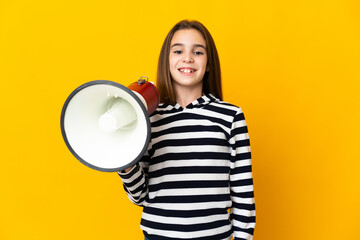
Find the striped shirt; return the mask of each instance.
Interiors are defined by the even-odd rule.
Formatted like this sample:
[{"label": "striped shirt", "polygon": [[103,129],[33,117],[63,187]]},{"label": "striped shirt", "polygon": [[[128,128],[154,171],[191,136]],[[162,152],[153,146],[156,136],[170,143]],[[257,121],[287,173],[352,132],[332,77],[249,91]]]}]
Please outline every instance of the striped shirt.
[{"label": "striped shirt", "polygon": [[143,207],[141,227],[146,237],[152,240],[171,240],[180,239],[213,240],[229,239],[233,236],[234,240],[247,239],[252,239],[255,223],[255,207],[253,189],[250,146],[247,127],[243,113],[240,108],[220,100],[209,94],[196,100],[183,109],[179,104],[173,105],[161,104],[150,118],[151,126],[151,139],[148,150],[141,160],[127,173],[119,172],[127,195],[132,202]]}]

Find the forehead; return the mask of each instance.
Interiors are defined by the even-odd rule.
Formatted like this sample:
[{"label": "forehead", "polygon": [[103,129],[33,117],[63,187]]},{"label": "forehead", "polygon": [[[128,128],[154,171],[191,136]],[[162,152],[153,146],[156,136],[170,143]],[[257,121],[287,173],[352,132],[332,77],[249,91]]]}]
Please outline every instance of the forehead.
[{"label": "forehead", "polygon": [[206,43],[204,38],[203,36],[198,30],[194,29],[183,29],[175,32],[171,41],[171,46],[174,44],[179,44],[192,46],[193,45],[202,45],[205,47],[206,47]]}]

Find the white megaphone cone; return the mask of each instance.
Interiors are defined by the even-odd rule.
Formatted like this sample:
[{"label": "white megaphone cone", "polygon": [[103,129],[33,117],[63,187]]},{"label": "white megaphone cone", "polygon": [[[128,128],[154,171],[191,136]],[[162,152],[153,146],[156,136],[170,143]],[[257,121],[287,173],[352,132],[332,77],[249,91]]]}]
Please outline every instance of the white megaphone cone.
[{"label": "white megaphone cone", "polygon": [[122,170],[136,163],[143,155],[147,148],[150,138],[150,126],[149,115],[153,113],[157,107],[160,101],[158,91],[154,85],[142,77],[141,79],[127,87],[117,83],[103,80],[93,81],[82,85],[73,91],[67,99],[63,107],[61,115],[61,129],[64,140],[71,153],[81,162],[87,166],[100,171],[111,172]]}]

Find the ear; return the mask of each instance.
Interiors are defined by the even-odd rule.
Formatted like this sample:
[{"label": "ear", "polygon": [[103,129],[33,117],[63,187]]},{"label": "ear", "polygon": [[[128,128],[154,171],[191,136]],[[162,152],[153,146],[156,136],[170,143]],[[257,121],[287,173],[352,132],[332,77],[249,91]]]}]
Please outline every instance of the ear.
[{"label": "ear", "polygon": [[207,64],[206,71],[207,72],[209,72],[209,66]]}]

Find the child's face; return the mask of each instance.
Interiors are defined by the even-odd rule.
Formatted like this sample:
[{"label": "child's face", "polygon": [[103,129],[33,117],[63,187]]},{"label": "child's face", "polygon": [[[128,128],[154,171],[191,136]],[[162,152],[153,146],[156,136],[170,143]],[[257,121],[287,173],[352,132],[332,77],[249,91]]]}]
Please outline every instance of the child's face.
[{"label": "child's face", "polygon": [[178,30],[174,35],[171,41],[169,59],[170,71],[173,81],[174,87],[189,87],[193,89],[196,88],[200,88],[202,94],[202,82],[207,66],[207,61],[206,44],[205,40],[200,32],[194,29],[185,29],[183,30]]}]

